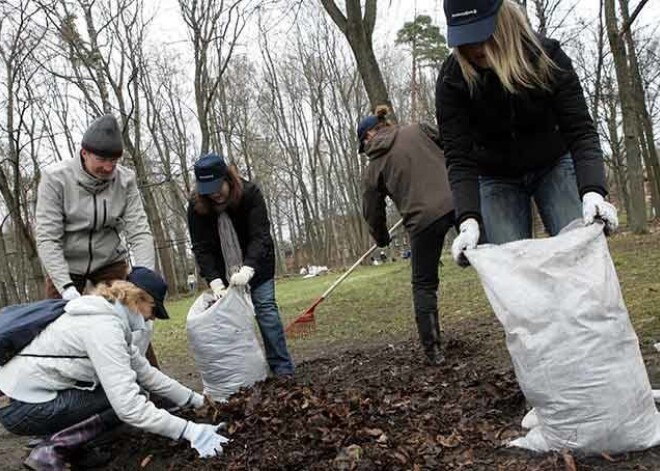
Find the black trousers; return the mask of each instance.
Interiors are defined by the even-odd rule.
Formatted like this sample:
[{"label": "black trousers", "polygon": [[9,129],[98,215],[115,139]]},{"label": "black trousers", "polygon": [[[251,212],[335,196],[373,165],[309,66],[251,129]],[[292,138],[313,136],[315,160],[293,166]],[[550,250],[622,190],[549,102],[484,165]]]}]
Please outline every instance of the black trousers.
[{"label": "black trousers", "polygon": [[439,283],[438,267],[445,237],[450,228],[454,225],[454,213],[451,212],[435,221],[425,229],[411,237],[412,267],[412,286],[415,317],[420,340],[425,352],[429,355],[436,348],[440,348],[440,338],[438,304],[437,294]]}]

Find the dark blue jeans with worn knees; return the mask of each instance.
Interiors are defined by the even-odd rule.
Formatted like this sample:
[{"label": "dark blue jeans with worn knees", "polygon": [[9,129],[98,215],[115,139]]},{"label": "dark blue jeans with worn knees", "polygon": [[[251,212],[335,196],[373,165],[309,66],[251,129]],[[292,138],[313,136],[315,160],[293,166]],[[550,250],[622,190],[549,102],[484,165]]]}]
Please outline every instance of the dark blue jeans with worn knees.
[{"label": "dark blue jeans with worn knees", "polygon": [[260,329],[264,345],[267,361],[271,370],[276,376],[291,375],[294,373],[294,365],[287,349],[284,331],[275,297],[275,287],[274,278],[267,281],[252,289],[251,294],[252,301],[255,309],[256,319]]},{"label": "dark blue jeans with worn knees", "polygon": [[517,240],[530,238],[532,234],[532,198],[535,202],[546,230],[550,236],[554,236],[572,221],[582,217],[582,206],[578,190],[574,165],[571,156],[568,154],[561,157],[554,166],[537,171],[528,173],[516,178],[498,177],[480,177],[480,196],[483,224],[488,243],[499,244]]},{"label": "dark blue jeans with worn knees", "polygon": [[28,403],[14,400],[7,406],[0,410],[0,422],[9,432],[20,435],[28,435],[39,436],[50,435],[85,420],[94,415],[103,413],[105,417],[112,415],[118,422],[104,391],[100,386],[94,390],[71,389],[60,391],[53,400],[41,403]]}]

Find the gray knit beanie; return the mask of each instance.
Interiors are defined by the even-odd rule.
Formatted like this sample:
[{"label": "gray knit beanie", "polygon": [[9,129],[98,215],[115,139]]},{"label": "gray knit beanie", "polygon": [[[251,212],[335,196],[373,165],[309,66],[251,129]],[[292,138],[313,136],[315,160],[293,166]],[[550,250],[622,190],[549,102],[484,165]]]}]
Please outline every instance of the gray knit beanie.
[{"label": "gray knit beanie", "polygon": [[101,157],[112,158],[120,158],[123,152],[123,144],[121,135],[117,121],[114,116],[110,114],[106,114],[92,122],[84,134],[81,143],[82,148]]}]

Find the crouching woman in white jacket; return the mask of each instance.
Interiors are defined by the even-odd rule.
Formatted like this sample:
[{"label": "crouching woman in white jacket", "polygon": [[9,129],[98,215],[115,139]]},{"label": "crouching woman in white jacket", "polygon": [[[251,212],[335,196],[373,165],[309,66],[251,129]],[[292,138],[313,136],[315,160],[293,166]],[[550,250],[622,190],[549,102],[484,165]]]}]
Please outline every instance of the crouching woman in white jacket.
[{"label": "crouching woman in white jacket", "polygon": [[67,303],[64,314],[52,323],[16,356],[0,369],[0,390],[10,398],[9,404],[0,407],[0,422],[10,432],[21,435],[49,436],[33,449],[24,465],[35,470],[63,470],[79,447],[122,422],[144,430],[176,440],[186,438],[203,458],[222,453],[222,444],[228,440],[217,432],[218,426],[187,421],[155,406],[144,394],[144,390],[163,396],[179,406],[202,407],[203,397],[151,366],[131,343],[133,332],[144,329],[146,320],[169,317],[163,304],[168,287],[159,275],[145,267],[136,267],[125,281],[116,281],[109,285],[99,285],[93,295],[83,296]]}]

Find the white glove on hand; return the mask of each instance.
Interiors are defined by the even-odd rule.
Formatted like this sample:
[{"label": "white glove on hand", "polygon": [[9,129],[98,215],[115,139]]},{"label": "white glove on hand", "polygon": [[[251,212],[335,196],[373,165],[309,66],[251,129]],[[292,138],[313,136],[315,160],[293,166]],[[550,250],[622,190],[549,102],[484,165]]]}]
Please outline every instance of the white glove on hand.
[{"label": "white glove on hand", "polygon": [[605,224],[605,232],[608,234],[615,231],[618,226],[618,218],[616,208],[611,204],[605,201],[601,194],[594,192],[588,192],[583,195],[583,220],[585,225],[591,225],[598,216]]},{"label": "white glove on hand", "polygon": [[216,432],[226,424],[222,423],[217,425],[205,424],[200,424],[190,421],[186,425],[182,437],[189,441],[191,445],[198,453],[201,458],[207,458],[221,455],[223,450],[222,445],[228,443],[230,440]]},{"label": "white glove on hand", "polygon": [[217,278],[213,280],[212,280],[209,285],[216,299],[220,299],[225,296],[227,291],[223,282],[221,278]]},{"label": "white glove on hand", "polygon": [[189,405],[195,409],[198,409],[204,406],[204,396],[194,391],[188,403],[188,405]]},{"label": "white glove on hand", "polygon": [[252,267],[243,265],[238,272],[231,276],[230,282],[230,286],[246,286],[254,275],[254,270]]},{"label": "white glove on hand", "polygon": [[477,220],[473,218],[469,218],[462,222],[459,227],[459,233],[452,245],[452,256],[454,260],[459,266],[464,267],[469,266],[469,263],[463,252],[468,249],[475,249],[478,243],[480,235],[479,224]]},{"label": "white glove on hand", "polygon": [[81,294],[76,290],[75,286],[68,286],[61,294],[62,299],[67,300],[65,301],[70,301],[77,298],[81,296]]}]

